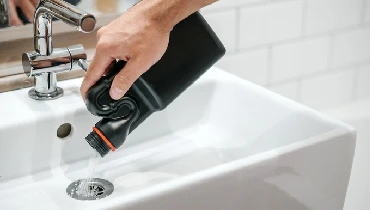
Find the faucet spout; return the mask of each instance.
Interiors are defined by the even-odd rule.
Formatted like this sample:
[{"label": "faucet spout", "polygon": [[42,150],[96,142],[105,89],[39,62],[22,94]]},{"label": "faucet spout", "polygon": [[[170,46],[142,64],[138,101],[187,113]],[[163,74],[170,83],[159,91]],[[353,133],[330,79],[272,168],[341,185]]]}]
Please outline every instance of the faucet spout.
[{"label": "faucet spout", "polygon": [[34,19],[34,45],[35,51],[42,55],[46,56],[50,55],[53,51],[52,38],[52,18],[54,17],[61,20],[65,23],[69,25],[74,26],[80,31],[86,33],[92,32],[94,29],[96,24],[96,20],[94,16],[64,1],[60,0],[41,0],[38,5],[35,12]]}]

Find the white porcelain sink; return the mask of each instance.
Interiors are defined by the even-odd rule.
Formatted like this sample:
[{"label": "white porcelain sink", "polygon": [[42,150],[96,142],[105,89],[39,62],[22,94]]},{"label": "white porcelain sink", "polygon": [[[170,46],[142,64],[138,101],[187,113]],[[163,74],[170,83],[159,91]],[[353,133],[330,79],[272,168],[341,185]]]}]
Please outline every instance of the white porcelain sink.
[{"label": "white porcelain sink", "polygon": [[[132,133],[124,145],[117,151],[106,156],[96,168],[96,176],[111,181],[115,187],[113,194],[103,199],[91,201],[78,201],[68,196],[65,191],[69,184],[76,180],[87,176],[89,157],[94,153],[84,139],[99,118],[92,116],[86,109],[80,97],[79,90],[81,79],[59,82],[65,91],[65,96],[54,101],[40,102],[28,98],[26,89],[0,94],[0,210],[31,209],[98,209],[183,210],[187,209],[206,210],[307,210],[337,210],[342,209],[349,179],[356,140],[354,128],[328,118],[316,112],[216,68],[212,68],[165,110],[154,114]],[[56,134],[59,126],[64,123],[70,123],[73,127],[71,135],[64,139],[58,138]]]}]

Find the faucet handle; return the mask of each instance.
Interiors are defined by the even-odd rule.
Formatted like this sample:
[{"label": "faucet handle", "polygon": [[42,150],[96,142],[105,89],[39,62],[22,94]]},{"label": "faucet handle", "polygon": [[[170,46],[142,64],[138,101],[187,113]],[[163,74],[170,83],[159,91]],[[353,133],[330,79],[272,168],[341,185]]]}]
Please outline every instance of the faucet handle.
[{"label": "faucet handle", "polygon": [[78,45],[74,45],[64,48],[54,48],[53,53],[48,56],[44,56],[37,54],[39,53],[31,52],[23,53],[22,58],[22,63],[24,71],[29,77],[34,76],[40,75],[44,73],[55,73],[72,70],[74,66],[78,65],[78,60],[82,59],[86,61],[87,57],[83,45],[79,44]]},{"label": "faucet handle", "polygon": [[77,63],[78,66],[82,68],[80,69],[83,69],[86,73],[89,67],[89,65],[86,60],[82,59],[79,59]]},{"label": "faucet handle", "polygon": [[79,66],[79,60],[87,60],[87,56],[84,48],[83,45],[79,44],[75,45],[72,45],[67,47],[68,51],[69,50],[71,62],[71,70],[72,70],[74,66]]}]

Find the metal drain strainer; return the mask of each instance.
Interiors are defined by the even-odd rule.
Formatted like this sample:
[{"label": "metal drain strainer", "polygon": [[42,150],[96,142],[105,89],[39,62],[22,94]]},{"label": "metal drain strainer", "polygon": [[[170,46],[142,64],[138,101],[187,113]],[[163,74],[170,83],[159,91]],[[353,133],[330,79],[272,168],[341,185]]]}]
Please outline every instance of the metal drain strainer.
[{"label": "metal drain strainer", "polygon": [[74,182],[69,185],[66,190],[66,193],[71,197],[78,200],[97,200],[108,196],[111,195],[114,190],[114,187],[112,183],[106,180],[98,178],[90,178],[86,179],[81,179]]}]

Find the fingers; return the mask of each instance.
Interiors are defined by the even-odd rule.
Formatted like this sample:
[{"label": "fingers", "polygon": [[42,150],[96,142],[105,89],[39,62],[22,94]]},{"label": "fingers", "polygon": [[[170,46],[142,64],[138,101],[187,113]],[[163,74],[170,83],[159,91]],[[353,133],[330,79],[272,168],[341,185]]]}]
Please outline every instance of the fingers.
[{"label": "fingers", "polygon": [[108,56],[103,53],[98,53],[98,50],[95,55],[83,80],[80,90],[83,100],[84,98],[85,100],[87,91],[97,82],[106,71],[107,68],[111,63],[114,59]]},{"label": "fingers", "polygon": [[33,3],[31,1],[23,0],[19,2],[20,5],[19,5],[22,10],[22,11],[29,21],[32,23],[34,18],[35,7]]},{"label": "fingers", "polygon": [[129,89],[136,80],[136,79],[140,77],[140,72],[145,72],[140,70],[141,69],[138,64],[140,64],[140,63],[132,59],[126,63],[126,64],[124,68],[118,73],[113,81],[110,91],[110,95],[112,99],[117,100],[123,97],[124,95]]},{"label": "fingers", "polygon": [[14,26],[22,25],[23,24],[19,17],[18,16],[16,9],[16,6],[15,6],[13,1],[8,1],[9,5],[10,21],[11,25]]}]

